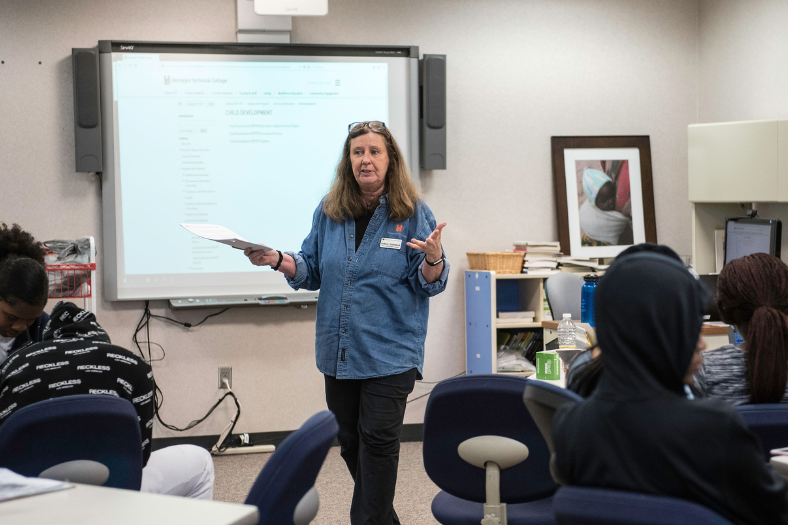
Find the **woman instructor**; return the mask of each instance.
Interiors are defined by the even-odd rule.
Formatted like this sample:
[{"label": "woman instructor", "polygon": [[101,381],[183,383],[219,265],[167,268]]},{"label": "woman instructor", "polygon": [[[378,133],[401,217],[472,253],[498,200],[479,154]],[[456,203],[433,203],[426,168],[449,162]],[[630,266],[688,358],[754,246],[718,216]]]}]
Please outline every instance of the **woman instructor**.
[{"label": "woman instructor", "polygon": [[355,482],[351,511],[351,524],[400,524],[393,507],[399,452],[399,438],[407,400],[416,380],[421,378],[430,297],[444,291],[449,270],[441,245],[441,232],[447,223],[437,223],[411,180],[400,149],[383,122],[371,121],[351,124],[332,188],[314,212],[312,228],[298,252],[246,252],[254,265],[268,265],[285,274],[288,282],[294,289],[320,290],[316,323],[316,357],[318,369],[324,374],[327,405],[339,421],[341,453]]}]

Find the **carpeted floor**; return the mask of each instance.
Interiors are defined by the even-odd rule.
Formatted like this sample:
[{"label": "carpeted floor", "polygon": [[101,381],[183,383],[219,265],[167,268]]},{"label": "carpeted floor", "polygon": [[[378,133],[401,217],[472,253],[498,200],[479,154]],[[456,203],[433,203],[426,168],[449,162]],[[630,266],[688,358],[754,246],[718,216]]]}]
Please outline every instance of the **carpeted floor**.
[{"label": "carpeted floor", "polygon": [[[431,501],[439,491],[438,487],[429,479],[423,467],[421,442],[408,442],[401,445],[398,479],[394,505],[402,525],[435,525],[439,523],[432,517],[430,509]],[[320,509],[312,525],[335,525],[349,523],[349,511],[353,487],[352,480],[340,455],[338,447],[332,447],[317,479],[316,486],[320,496]],[[250,454],[246,455],[221,456],[214,457],[216,474],[214,500],[242,503],[270,454]]]}]

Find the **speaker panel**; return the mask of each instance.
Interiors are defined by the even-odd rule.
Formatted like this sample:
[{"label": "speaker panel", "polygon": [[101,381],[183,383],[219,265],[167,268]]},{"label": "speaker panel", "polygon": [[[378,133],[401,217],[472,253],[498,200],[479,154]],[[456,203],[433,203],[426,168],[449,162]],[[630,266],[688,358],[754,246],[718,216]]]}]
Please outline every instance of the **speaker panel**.
[{"label": "speaker panel", "polygon": [[420,116],[420,162],[421,168],[427,170],[446,169],[446,112],[447,100],[446,55],[432,55],[425,54],[420,62],[420,95],[421,99]]},{"label": "speaker panel", "polygon": [[101,113],[99,91],[100,86],[98,52],[98,48],[72,48],[72,62],[74,101],[75,163],[77,172],[99,172],[103,170],[103,162],[101,128]]}]

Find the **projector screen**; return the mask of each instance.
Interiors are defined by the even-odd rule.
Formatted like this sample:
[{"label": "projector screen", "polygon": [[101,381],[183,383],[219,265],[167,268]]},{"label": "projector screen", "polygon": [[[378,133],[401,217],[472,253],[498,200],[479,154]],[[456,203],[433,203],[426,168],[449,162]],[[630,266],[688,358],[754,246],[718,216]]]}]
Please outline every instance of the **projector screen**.
[{"label": "projector screen", "polygon": [[179,299],[172,304],[206,305],[252,302],[313,302],[317,293],[291,290],[280,273],[253,266],[240,250],[194,236],[178,224],[187,223],[223,225],[248,241],[263,243],[276,249],[297,251],[310,230],[313,211],[329,189],[351,121],[383,120],[399,143],[414,178],[418,178],[418,48],[405,46],[382,47],[242,44],[191,44],[103,41],[99,43],[105,171],[102,175],[104,230],[104,296],[110,300]]}]

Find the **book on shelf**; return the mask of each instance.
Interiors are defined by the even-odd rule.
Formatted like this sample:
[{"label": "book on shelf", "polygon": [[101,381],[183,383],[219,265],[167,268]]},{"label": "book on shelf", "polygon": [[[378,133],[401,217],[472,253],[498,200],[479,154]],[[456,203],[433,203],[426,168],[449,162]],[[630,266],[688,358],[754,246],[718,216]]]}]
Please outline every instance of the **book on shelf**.
[{"label": "book on shelf", "polygon": [[595,272],[595,270],[587,267],[577,266],[561,266],[556,270],[566,273],[575,273],[584,275]]},{"label": "book on shelf", "polygon": [[531,247],[535,246],[544,247],[554,247],[560,249],[560,241],[529,241],[514,241],[512,245],[516,246]]},{"label": "book on shelf", "polygon": [[535,323],[535,317],[525,317],[523,318],[499,318],[497,325],[502,328],[509,327],[520,327],[526,323]]},{"label": "book on shelf", "polygon": [[529,252],[535,251],[560,252],[560,243],[556,241],[516,241],[513,243],[514,251]]},{"label": "book on shelf", "polygon": [[533,337],[525,348],[523,354],[525,358],[535,364],[535,355],[537,351],[541,351],[543,348],[543,334],[540,330],[540,332],[535,332]]},{"label": "book on shelf", "polygon": [[506,347],[508,343],[512,336],[512,334],[508,332],[504,332],[500,331],[502,332],[498,332],[497,338],[497,342],[498,348],[505,347]]},{"label": "book on shelf", "polygon": [[507,311],[498,312],[498,318],[503,319],[516,319],[531,318],[535,317],[535,311],[513,311],[505,312]]},{"label": "book on shelf", "polygon": [[561,252],[525,252],[524,259],[533,261],[534,260],[556,260],[562,256]]},{"label": "book on shelf", "polygon": [[513,334],[509,333],[499,333],[497,341],[499,350],[503,349],[521,352],[524,357],[533,363],[534,361],[536,352],[542,350],[543,344],[543,331],[524,331]]},{"label": "book on shelf", "polygon": [[523,268],[558,268],[558,261],[552,260],[526,260],[523,264]]},{"label": "book on shelf", "polygon": [[552,313],[550,309],[549,303],[546,297],[543,300],[543,320],[548,321],[549,321],[553,320]]},{"label": "book on shelf", "polygon": [[535,332],[529,332],[521,332],[516,334],[510,341],[508,345],[508,349],[519,351],[522,351],[526,349],[528,345],[535,336]]},{"label": "book on shelf", "polygon": [[537,275],[550,275],[558,270],[551,268],[525,268],[524,266],[522,273],[532,275],[530,274]]},{"label": "book on shelf", "polygon": [[558,261],[562,267],[578,267],[602,270],[606,269],[610,266],[607,264],[602,264],[598,262],[598,259],[586,259],[570,257],[562,257],[558,259]]}]

